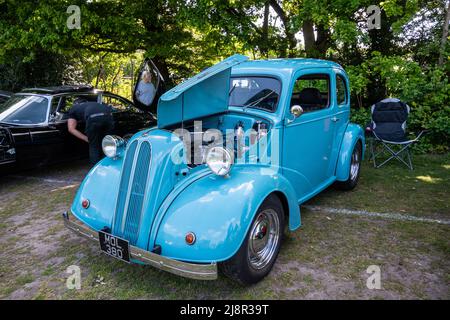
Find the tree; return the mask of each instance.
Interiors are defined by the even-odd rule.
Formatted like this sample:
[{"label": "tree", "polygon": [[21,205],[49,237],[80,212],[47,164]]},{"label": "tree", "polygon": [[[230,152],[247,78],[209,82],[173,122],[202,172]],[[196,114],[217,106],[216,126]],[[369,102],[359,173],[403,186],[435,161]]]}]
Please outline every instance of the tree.
[{"label": "tree", "polygon": [[[13,50],[21,50],[31,53],[38,48],[51,52],[60,53],[70,56],[77,52],[84,51],[94,54],[115,53],[133,53],[137,50],[143,50],[147,56],[151,57],[167,81],[171,81],[172,75],[170,70],[183,72],[187,63],[195,61],[196,56],[190,46],[194,41],[192,34],[187,28],[186,17],[181,9],[184,2],[175,0],[129,1],[115,1],[109,0],[92,2],[67,0],[22,1],[13,0],[5,2],[1,2],[0,25],[2,32],[0,36],[0,60]],[[68,16],[66,12],[69,5],[78,5],[81,10],[81,29],[70,30],[66,24]]]},{"label": "tree", "polygon": [[445,17],[443,27],[441,43],[440,49],[439,60],[439,65],[443,66],[444,56],[445,51],[448,35],[449,26],[450,12],[450,0],[445,11]]}]

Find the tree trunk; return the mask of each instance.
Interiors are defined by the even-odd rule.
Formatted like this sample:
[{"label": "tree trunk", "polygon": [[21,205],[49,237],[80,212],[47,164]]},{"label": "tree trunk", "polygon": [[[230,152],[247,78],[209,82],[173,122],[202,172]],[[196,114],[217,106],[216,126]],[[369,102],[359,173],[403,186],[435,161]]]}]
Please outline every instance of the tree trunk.
[{"label": "tree trunk", "polygon": [[331,40],[329,29],[326,28],[322,25],[318,25],[317,28],[317,33],[316,48],[318,56],[319,57],[325,57],[327,51],[330,46]]},{"label": "tree trunk", "polygon": [[308,20],[304,20],[303,23],[302,28],[305,45],[305,51],[307,55],[313,55],[313,51],[315,50],[315,44],[314,27],[312,21]]},{"label": "tree trunk", "polygon": [[393,41],[394,38],[392,28],[391,29],[392,23],[399,17],[388,17],[383,9],[381,11],[381,16],[380,23],[381,21],[380,29],[374,29],[368,30],[368,34],[371,42],[370,47],[370,52],[377,51],[384,55],[392,55],[394,46]]},{"label": "tree trunk", "polygon": [[97,88],[99,83],[100,77],[102,75],[103,71],[103,62],[101,62],[100,66],[97,73],[96,79],[95,88]]},{"label": "tree trunk", "polygon": [[283,22],[287,42],[288,46],[288,55],[289,57],[293,57],[295,55],[295,51],[297,43],[294,32],[291,30],[290,21],[290,17],[288,17],[283,9],[278,3],[276,0],[270,0],[268,1],[270,5]]},{"label": "tree trunk", "polygon": [[114,76],[111,83],[111,92],[114,93],[114,91],[115,81],[116,81],[123,66],[121,65],[120,65],[117,70],[117,71]]},{"label": "tree trunk", "polygon": [[446,14],[443,27],[442,37],[441,41],[439,58],[438,62],[439,66],[442,66],[444,62],[444,56],[448,34],[449,29],[450,9],[450,2],[449,0],[446,10]]},{"label": "tree trunk", "polygon": [[261,51],[261,55],[266,57],[268,58],[269,57],[268,52],[269,54],[269,40],[268,42],[269,34],[268,36],[269,28],[269,11],[270,7],[269,2],[265,2],[264,14],[264,18],[262,32]]}]

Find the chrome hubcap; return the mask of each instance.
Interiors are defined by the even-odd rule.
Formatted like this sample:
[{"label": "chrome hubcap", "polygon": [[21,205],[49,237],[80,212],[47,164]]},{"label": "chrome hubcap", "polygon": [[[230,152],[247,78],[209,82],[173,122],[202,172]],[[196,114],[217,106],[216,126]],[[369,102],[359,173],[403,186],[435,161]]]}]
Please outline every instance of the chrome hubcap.
[{"label": "chrome hubcap", "polygon": [[272,209],[267,209],[259,213],[251,228],[248,249],[248,258],[251,266],[255,269],[262,269],[268,265],[272,261],[278,245],[279,239],[280,222],[276,211]]},{"label": "chrome hubcap", "polygon": [[355,149],[355,150],[352,155],[350,171],[350,174],[351,180],[355,180],[357,178],[359,170],[360,164],[360,155],[358,149]]}]

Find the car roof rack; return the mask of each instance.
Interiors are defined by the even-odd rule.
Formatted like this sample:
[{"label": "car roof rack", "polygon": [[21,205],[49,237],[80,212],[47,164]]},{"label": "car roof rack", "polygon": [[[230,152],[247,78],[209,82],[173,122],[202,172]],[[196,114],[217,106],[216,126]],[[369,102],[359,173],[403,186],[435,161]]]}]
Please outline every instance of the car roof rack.
[{"label": "car roof rack", "polygon": [[49,94],[70,93],[86,92],[93,91],[94,87],[90,85],[63,85],[61,86],[47,87],[43,87],[27,88],[20,91],[23,93],[40,93]]}]

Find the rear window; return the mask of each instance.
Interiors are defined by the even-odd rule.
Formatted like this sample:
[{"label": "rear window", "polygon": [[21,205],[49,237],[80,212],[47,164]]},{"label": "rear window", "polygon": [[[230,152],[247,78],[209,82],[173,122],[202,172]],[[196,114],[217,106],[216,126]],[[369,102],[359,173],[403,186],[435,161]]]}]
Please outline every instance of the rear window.
[{"label": "rear window", "polygon": [[262,109],[271,112],[276,111],[281,91],[281,82],[277,79],[269,77],[247,77],[243,76],[241,77],[232,77],[230,83],[229,106],[248,107]]}]

